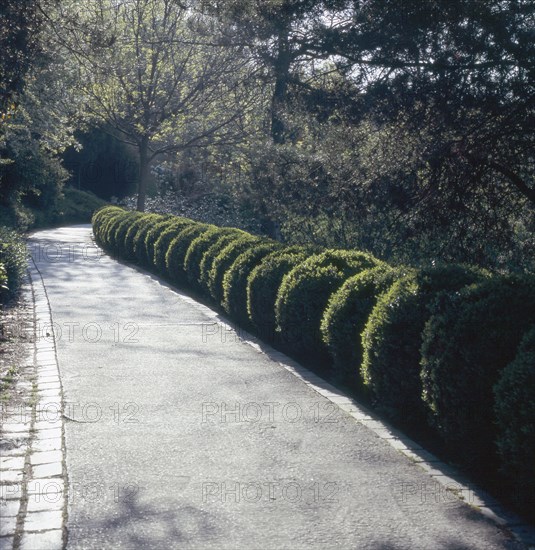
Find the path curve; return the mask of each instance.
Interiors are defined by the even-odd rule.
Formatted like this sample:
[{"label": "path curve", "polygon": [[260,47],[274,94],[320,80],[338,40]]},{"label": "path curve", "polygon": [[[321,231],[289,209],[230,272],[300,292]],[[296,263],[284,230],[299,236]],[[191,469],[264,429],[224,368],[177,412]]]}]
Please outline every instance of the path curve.
[{"label": "path curve", "polygon": [[68,506],[66,523],[69,549],[161,548],[238,549],[332,548],[371,549],[524,549],[510,534],[448,492],[417,465],[327,397],[320,394],[271,357],[247,343],[207,309],[148,274],[106,256],[94,246],[89,225],[34,232],[30,242],[34,260],[44,282],[51,309],[63,394]]}]

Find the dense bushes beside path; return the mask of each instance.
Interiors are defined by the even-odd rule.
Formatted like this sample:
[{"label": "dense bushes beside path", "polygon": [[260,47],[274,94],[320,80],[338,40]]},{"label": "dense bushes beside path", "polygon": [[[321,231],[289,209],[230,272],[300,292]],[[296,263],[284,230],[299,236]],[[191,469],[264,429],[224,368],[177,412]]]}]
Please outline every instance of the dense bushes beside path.
[{"label": "dense bushes beside path", "polygon": [[0,305],[13,296],[18,289],[22,281],[27,265],[28,253],[26,245],[20,234],[13,230],[0,226]]},{"label": "dense bushes beside path", "polygon": [[[192,288],[207,301],[222,309],[236,322],[335,379],[366,388],[373,403],[404,426],[427,422],[464,463],[463,455],[488,462],[497,476],[499,468],[512,491],[527,500],[535,460],[534,375],[535,277],[500,277],[470,266],[452,265],[422,268],[392,267],[364,252],[299,246],[288,246],[232,228],[222,228],[182,218],[130,212],[109,205],[95,213],[93,220],[95,240],[105,249],[123,259],[135,259],[143,267],[163,275],[176,284]],[[0,286],[6,275],[0,264]]]}]

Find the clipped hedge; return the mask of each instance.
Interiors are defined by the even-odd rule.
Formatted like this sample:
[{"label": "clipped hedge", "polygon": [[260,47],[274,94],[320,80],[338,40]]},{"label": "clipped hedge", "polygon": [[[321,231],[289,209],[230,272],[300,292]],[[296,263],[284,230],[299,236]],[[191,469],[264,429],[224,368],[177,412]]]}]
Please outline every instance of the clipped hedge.
[{"label": "clipped hedge", "polygon": [[460,265],[448,265],[421,269],[394,283],[390,289],[381,295],[371,313],[362,334],[363,359],[361,373],[362,381],[388,416],[411,423],[421,422],[424,417],[424,408],[421,396],[422,390],[420,376],[420,351],[424,326],[431,315],[428,307],[440,291],[454,291],[481,279],[484,275],[481,270]]},{"label": "clipped hedge", "polygon": [[275,306],[279,288],[285,275],[312,254],[317,253],[317,250],[301,246],[291,246],[271,253],[265,256],[262,260],[252,271],[248,279],[247,288],[247,305],[248,319],[260,334],[269,335],[270,340],[276,338],[276,323]]},{"label": "clipped hedge", "polygon": [[107,235],[108,224],[116,217],[123,215],[126,211],[124,209],[114,206],[106,206],[96,211],[92,217],[93,233],[96,243],[104,248],[108,248]]},{"label": "clipped hedge", "polygon": [[110,244],[121,258],[126,259],[128,258],[127,250],[125,245],[125,241],[127,233],[132,224],[136,223],[136,221],[142,220],[145,218],[145,214],[138,212],[130,212],[123,216],[120,222],[115,225],[115,230],[110,233]]},{"label": "clipped hedge", "polygon": [[423,337],[422,352],[422,369],[423,397],[431,412],[434,423],[451,449],[469,466],[479,466],[481,461],[489,462],[494,454],[494,442],[497,436],[493,408],[493,387],[498,381],[502,371],[514,358],[522,337],[535,321],[535,278],[531,276],[512,276],[495,278],[467,288],[453,295],[445,296],[434,304],[433,315],[426,327]]},{"label": "clipped hedge", "polygon": [[326,348],[322,341],[320,327],[323,314],[330,297],[348,277],[382,263],[371,255],[363,252],[331,249],[307,259],[285,275],[279,290],[276,303],[276,312],[277,328],[280,332],[282,342],[294,353],[298,356],[323,362],[327,359]]},{"label": "clipped hedge", "polygon": [[210,257],[215,254],[209,271],[205,278],[208,290],[213,299],[218,303],[222,303],[224,298],[223,279],[225,274],[230,268],[236,259],[244,252],[262,243],[261,239],[247,235],[239,238],[231,242],[227,241],[225,246],[220,250],[217,243],[211,247],[211,254],[207,253],[203,258],[203,262],[206,260],[205,264],[210,263]]},{"label": "clipped hedge", "polygon": [[337,375],[353,385],[361,386],[360,372],[363,356],[361,334],[365,327],[370,314],[376,304],[380,294],[388,290],[395,281],[409,274],[409,268],[392,268],[386,265],[382,265],[364,271],[347,279],[341,287],[330,298],[321,323],[321,331],[323,340],[327,347],[332,358],[334,371]]},{"label": "clipped hedge", "polygon": [[134,223],[131,224],[126,233],[124,243],[125,259],[130,260],[136,260],[136,255],[135,246],[139,240],[141,240],[150,227],[163,219],[163,216],[156,214],[146,214],[137,219]]},{"label": "clipped hedge", "polygon": [[149,228],[146,232],[142,232],[135,247],[136,255],[140,264],[150,269],[154,266],[154,245],[162,233],[174,225],[174,217],[170,216],[155,224],[148,224]]},{"label": "clipped hedge", "polygon": [[261,259],[270,253],[278,249],[282,245],[272,241],[264,241],[240,254],[225,273],[222,281],[223,295],[222,305],[227,312],[244,325],[248,325],[247,300],[247,282],[251,272]]},{"label": "clipped hedge", "polygon": [[210,247],[221,239],[230,236],[234,236],[237,238],[248,236],[246,232],[233,228],[220,228],[215,226],[205,232],[192,241],[184,260],[184,268],[186,272],[188,281],[192,287],[200,288],[200,268],[202,259],[204,255]]},{"label": "clipped hedge", "polygon": [[494,410],[497,428],[497,445],[502,471],[509,483],[517,504],[527,510],[531,510],[531,520],[535,519],[535,511],[533,500],[535,493],[535,324],[523,337],[515,358],[502,372],[493,390],[495,398]]},{"label": "clipped hedge", "polygon": [[172,222],[167,226],[167,228],[161,231],[153,246],[154,253],[153,258],[153,264],[159,274],[167,275],[166,261],[166,257],[171,241],[183,230],[196,224],[191,220],[184,218],[177,217],[172,219]]},{"label": "clipped hedge", "polygon": [[166,256],[166,271],[169,278],[177,284],[184,284],[187,280],[186,273],[184,268],[185,258],[191,243],[198,237],[204,233],[214,228],[214,226],[206,224],[196,224],[180,231],[174,239],[170,242]]}]

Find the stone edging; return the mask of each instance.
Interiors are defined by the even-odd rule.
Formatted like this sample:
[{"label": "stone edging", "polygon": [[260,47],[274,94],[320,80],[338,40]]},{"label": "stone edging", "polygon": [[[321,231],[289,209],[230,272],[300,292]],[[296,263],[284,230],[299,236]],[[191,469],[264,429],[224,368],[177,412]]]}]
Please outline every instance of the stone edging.
[{"label": "stone edging", "polygon": [[493,497],[470,481],[455,468],[443,462],[437,457],[423,448],[400,431],[391,426],[371,411],[283,353],[244,330],[231,325],[228,320],[209,307],[196,301],[163,281],[154,275],[146,272],[155,280],[176,292],[180,298],[206,315],[230,337],[234,333],[238,338],[283,367],[315,391],[336,405],[343,411],[368,428],[378,436],[412,461],[427,473],[439,489],[437,493],[448,494],[466,503],[492,521],[500,528],[509,531],[515,539],[530,549],[535,549],[535,528],[526,524],[520,517],[508,511]]},{"label": "stone edging", "polygon": [[11,532],[0,538],[0,549],[27,550],[61,550],[65,548],[67,540],[66,522],[67,504],[65,453],[63,415],[63,395],[56,353],[55,338],[48,299],[41,274],[31,259],[26,281],[22,289],[24,300],[33,306],[33,328],[34,342],[30,351],[30,359],[33,363],[32,390],[29,404],[20,410],[20,415],[11,415],[11,429],[20,430],[28,436],[28,443],[24,457],[12,457],[12,466],[24,466],[18,470],[7,470],[8,478],[3,470],[2,501],[7,508],[17,509],[16,522],[11,524]]}]

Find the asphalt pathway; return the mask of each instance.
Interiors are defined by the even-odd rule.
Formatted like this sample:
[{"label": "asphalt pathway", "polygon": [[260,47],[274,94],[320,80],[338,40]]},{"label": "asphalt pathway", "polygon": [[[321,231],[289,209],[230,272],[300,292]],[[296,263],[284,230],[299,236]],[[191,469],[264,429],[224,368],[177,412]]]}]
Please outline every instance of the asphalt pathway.
[{"label": "asphalt pathway", "polygon": [[35,232],[30,241],[35,263],[42,275],[52,312],[64,401],[66,461],[68,480],[68,549],[168,549],[181,548],[217,549],[322,548],[365,549],[486,549],[518,548],[522,547],[470,506],[437,488],[430,476],[355,419],[339,409],[261,351],[248,344],[187,297],[148,274],[103,255],[93,244],[89,225]]}]

